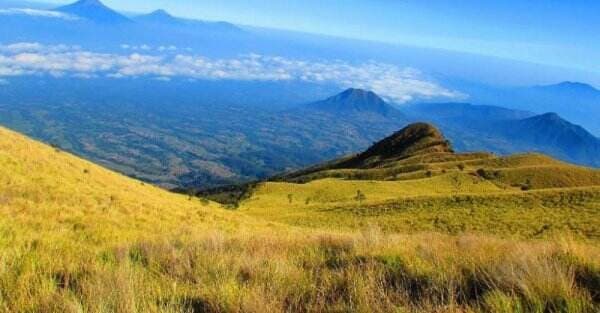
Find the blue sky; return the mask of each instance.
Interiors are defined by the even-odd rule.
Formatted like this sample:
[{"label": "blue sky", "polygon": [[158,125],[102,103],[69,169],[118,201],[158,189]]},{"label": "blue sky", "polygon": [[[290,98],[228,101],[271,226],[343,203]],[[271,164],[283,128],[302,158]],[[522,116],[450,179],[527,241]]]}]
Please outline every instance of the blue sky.
[{"label": "blue sky", "polygon": [[[455,1],[445,0],[295,0],[280,1],[266,0],[104,0],[106,4],[121,11],[148,12],[158,8],[166,9],[175,15],[213,20],[223,20],[241,24],[279,28],[331,35],[462,51],[554,65],[600,73],[600,0],[509,0],[487,1],[467,0]],[[72,1],[53,0],[49,2],[61,4]]]}]

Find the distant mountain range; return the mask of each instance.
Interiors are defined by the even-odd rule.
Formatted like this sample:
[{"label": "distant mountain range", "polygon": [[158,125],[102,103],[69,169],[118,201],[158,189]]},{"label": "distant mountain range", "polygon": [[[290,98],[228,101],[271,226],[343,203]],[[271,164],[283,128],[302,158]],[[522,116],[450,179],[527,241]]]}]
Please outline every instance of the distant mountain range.
[{"label": "distant mountain range", "polygon": [[[210,78],[179,76],[162,77],[138,75],[135,68],[125,68],[133,73],[126,78],[85,72],[78,77],[50,70],[54,68],[26,54],[26,62],[48,70],[45,75],[18,68],[0,68],[17,72],[16,76],[0,76],[0,123],[93,160],[120,172],[168,187],[195,185],[220,185],[266,177],[279,171],[299,168],[360,150],[411,122],[420,121],[430,122],[443,130],[458,151],[491,151],[501,154],[530,151],[540,151],[561,159],[584,165],[600,166],[598,148],[600,92],[590,85],[568,82],[555,85],[517,88],[467,88],[466,84],[444,86],[454,80],[505,77],[497,73],[534,73],[538,66],[530,67],[510,61],[430,49],[390,45],[291,32],[180,18],[161,10],[134,16],[117,12],[97,0],[83,0],[57,8],[36,7],[35,11],[3,10],[0,15],[0,43],[44,47],[49,54],[73,47],[82,53],[109,53],[92,59],[112,67],[111,55],[122,57],[122,64],[136,58],[142,68],[157,68],[158,75],[171,72],[159,64],[145,64],[144,59],[175,58],[182,54],[194,59],[184,66],[210,60],[234,69],[241,64],[251,64],[261,58],[260,74],[276,72],[282,64],[293,64],[281,74],[244,80],[221,78],[219,71]],[[428,90],[410,97],[410,105],[393,103],[388,94],[382,97],[368,90],[350,89],[337,93],[357,83],[340,79],[322,82],[317,74],[314,79],[284,78],[295,71],[311,73],[338,61],[346,67],[365,61],[364,69],[378,68],[371,84],[378,85],[381,73],[401,71],[407,66],[429,73],[443,73],[423,82],[426,90],[430,83],[450,94],[463,93],[470,103],[458,103],[455,96],[428,97]],[[412,71],[398,80],[412,80]],[[536,72],[546,80],[548,72]],[[66,66],[62,58],[56,67]],[[9,59],[18,62],[15,52]],[[394,85],[382,91],[395,91]],[[151,58],[140,58],[140,54],[148,54]],[[554,111],[559,115],[544,115]]]},{"label": "distant mountain range", "polygon": [[[336,60],[355,63],[367,63],[371,61],[413,69],[426,74],[434,80],[443,83],[453,80],[465,80],[491,84],[528,84],[532,81],[557,81],[569,77],[600,84],[600,76],[581,75],[578,71],[560,69],[486,56],[404,45],[380,43],[257,27],[235,25],[227,22],[194,20],[179,18],[159,8],[152,13],[139,15],[118,12],[108,7],[98,0],[83,0],[57,8],[33,2],[10,0],[0,4],[0,41],[4,44],[23,42],[37,42],[48,45],[75,45],[87,50],[107,52],[123,52],[120,45],[174,46],[201,54],[206,57],[231,57],[250,54],[277,56],[303,60]],[[448,101],[447,97],[440,97],[426,93],[429,98],[438,101]],[[349,83],[341,88],[366,85]]]},{"label": "distant mountain range", "polygon": [[[535,113],[490,106],[444,103],[394,107],[372,92],[358,89],[349,89],[330,97],[322,96],[332,91],[326,89],[308,96],[295,94],[298,87],[281,88],[279,84],[258,84],[250,90],[250,85],[211,82],[120,80],[116,82],[110,79],[87,80],[39,79],[14,80],[0,88],[0,123],[126,174],[169,188],[194,186],[207,187],[224,185],[268,177],[278,172],[297,169],[365,149],[380,139],[414,121],[430,122],[442,129],[457,151],[490,151],[502,154],[534,151],[543,152],[561,159],[584,165],[598,166],[597,139],[582,129],[562,121],[554,116],[537,118]],[[269,105],[295,100],[306,103],[283,109],[269,109]],[[323,97],[323,101],[309,101],[314,97]]]},{"label": "distant mountain range", "polygon": [[592,166],[600,167],[600,140],[580,126],[572,124],[555,113],[546,113],[538,116],[530,112],[514,110],[491,106],[480,106],[461,103],[445,103],[443,104],[430,104],[414,105],[407,108],[403,111],[410,116],[411,120],[425,120],[436,124],[445,130],[451,139],[460,150],[488,150],[504,154],[537,151],[571,162]]},{"label": "distant mountain range", "polygon": [[[38,42],[46,44],[71,44],[85,47],[89,49],[100,49],[104,51],[119,51],[120,44],[137,45],[177,45],[189,47],[206,47],[206,53],[217,53],[222,54],[236,46],[243,47],[239,42],[235,45],[228,44],[227,41],[241,40],[238,36],[245,37],[242,29],[232,24],[224,22],[214,22],[177,18],[162,10],[158,10],[148,14],[144,14],[130,17],[115,11],[98,0],[80,0],[75,3],[55,8],[49,8],[29,10],[15,10],[5,9],[4,13],[0,14],[0,22],[6,27],[0,28],[0,41],[4,43],[29,42]],[[217,37],[222,41],[217,46],[214,41]]]},{"label": "distant mountain range", "polygon": [[471,100],[477,103],[495,105],[515,109],[526,110],[540,114],[548,112],[556,112],[561,116],[575,123],[583,126],[597,136],[600,136],[600,91],[590,85],[577,82],[563,82],[558,84],[550,85],[502,89],[489,89],[482,92],[473,92],[471,95]]}]

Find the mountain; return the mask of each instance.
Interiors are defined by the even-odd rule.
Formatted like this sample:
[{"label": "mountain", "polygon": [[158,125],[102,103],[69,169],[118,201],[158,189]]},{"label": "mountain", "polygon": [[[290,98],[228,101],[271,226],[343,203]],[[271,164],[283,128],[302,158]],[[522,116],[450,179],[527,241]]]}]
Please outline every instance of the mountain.
[{"label": "mountain", "polygon": [[133,20],[144,23],[156,24],[179,25],[183,24],[182,20],[171,15],[165,10],[160,9],[145,15],[136,16]]},{"label": "mountain", "polygon": [[586,164],[591,166],[600,167],[600,139],[594,136],[582,127],[571,123],[562,118],[557,113],[548,113],[521,120],[500,122],[496,126],[501,134],[506,138],[518,145],[531,147],[535,150],[553,155],[563,159],[582,164]]},{"label": "mountain", "polygon": [[74,3],[54,9],[57,11],[70,14],[87,19],[94,22],[102,24],[118,24],[131,22],[130,19],[106,6],[99,0],[80,0]]},{"label": "mountain", "polygon": [[588,84],[577,82],[563,82],[558,84],[504,89],[488,89],[483,93],[473,92],[471,98],[475,103],[496,105],[514,109],[525,110],[541,114],[548,112],[556,112],[561,116],[574,123],[584,127],[596,136],[600,136],[600,123],[597,122],[600,115],[600,90],[599,90]]},{"label": "mountain", "polygon": [[233,24],[225,22],[212,22],[181,18],[175,17],[164,10],[160,9],[145,15],[140,15],[133,18],[133,20],[143,25],[155,28],[164,28],[176,32],[184,32],[182,33],[193,32],[204,33],[209,32],[221,34],[236,34],[245,33],[242,29]]},{"label": "mountain", "polygon": [[428,121],[437,125],[444,130],[460,151],[487,150],[502,154],[506,154],[535,151],[541,152],[563,160],[589,166],[600,166],[600,156],[598,148],[600,140],[583,128],[564,119],[555,113],[549,113],[538,115],[530,112],[492,106],[475,105],[460,103],[444,103],[442,104],[419,104],[409,106],[403,109],[411,121],[420,120]]},{"label": "mountain", "polygon": [[390,105],[386,103],[383,99],[373,92],[360,89],[350,88],[337,95],[331,97],[322,101],[315,102],[307,105],[306,108],[314,110],[327,112],[337,114],[347,114],[352,113],[356,114],[365,113],[371,113],[383,116],[387,116],[391,114],[398,114],[399,112]]},{"label": "mountain", "polygon": [[402,107],[402,112],[410,116],[414,120],[425,120],[431,118],[437,120],[451,121],[455,120],[468,121],[470,123],[478,121],[501,120],[506,120],[521,119],[533,116],[536,114],[528,111],[505,108],[505,107],[486,105],[475,105],[468,103],[420,103],[418,104],[413,104]]}]

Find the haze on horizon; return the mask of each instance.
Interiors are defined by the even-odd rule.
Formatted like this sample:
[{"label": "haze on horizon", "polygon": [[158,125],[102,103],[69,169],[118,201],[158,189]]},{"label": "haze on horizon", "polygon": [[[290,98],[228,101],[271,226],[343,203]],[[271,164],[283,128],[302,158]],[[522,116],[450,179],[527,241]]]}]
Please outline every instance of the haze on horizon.
[{"label": "haze on horizon", "polygon": [[[463,1],[459,4],[451,4],[447,1],[435,0],[425,3],[414,0],[397,1],[385,0],[370,1],[358,0],[336,0],[322,1],[314,0],[275,2],[265,0],[199,1],[171,0],[104,0],[106,5],[123,12],[150,12],[157,9],[164,9],[177,16],[209,20],[221,20],[243,25],[283,29],[335,36],[466,52],[574,69],[600,74],[600,65],[597,61],[600,49],[600,36],[596,30],[600,28],[600,3],[581,0],[571,1],[543,1],[537,0],[524,2],[513,0],[482,3],[474,0]],[[46,2],[58,5],[74,2],[70,0],[47,0]]]}]

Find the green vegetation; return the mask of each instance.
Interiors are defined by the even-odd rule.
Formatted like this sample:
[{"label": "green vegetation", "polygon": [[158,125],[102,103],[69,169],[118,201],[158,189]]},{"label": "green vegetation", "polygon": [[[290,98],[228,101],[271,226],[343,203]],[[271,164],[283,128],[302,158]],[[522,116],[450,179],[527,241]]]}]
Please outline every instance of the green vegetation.
[{"label": "green vegetation", "polygon": [[[503,163],[528,163],[529,156],[521,156],[521,162],[510,158],[466,159],[426,163],[433,177],[409,179],[406,175],[397,180],[342,180],[329,177],[300,184],[285,182],[267,182],[246,189],[237,210],[228,210],[213,201],[171,193],[114,173],[60,151],[0,128],[0,312],[433,312],[598,312],[600,308],[600,233],[599,220],[600,194],[595,171],[553,164],[582,177],[575,186],[556,188],[556,183],[542,184],[547,174],[537,174],[527,166],[507,166]],[[527,178],[533,190],[525,192],[517,185]],[[505,168],[528,169],[525,178]],[[497,174],[485,178],[476,173],[480,168]],[[568,184],[574,176],[562,175],[556,180]]]}]

